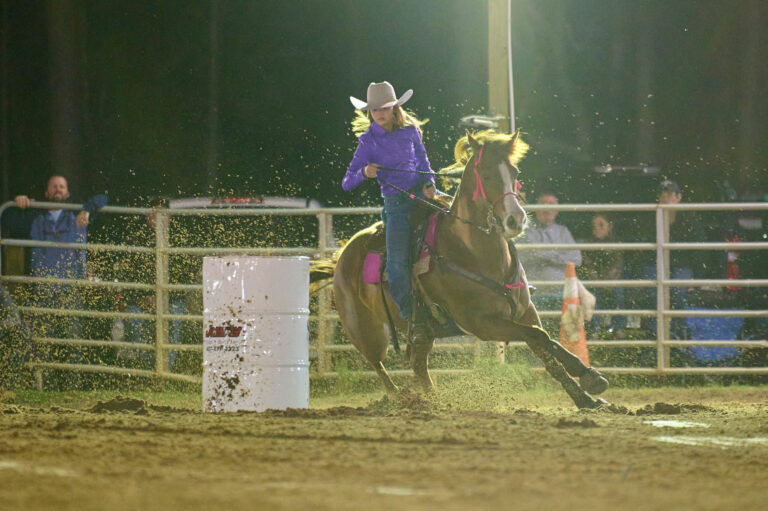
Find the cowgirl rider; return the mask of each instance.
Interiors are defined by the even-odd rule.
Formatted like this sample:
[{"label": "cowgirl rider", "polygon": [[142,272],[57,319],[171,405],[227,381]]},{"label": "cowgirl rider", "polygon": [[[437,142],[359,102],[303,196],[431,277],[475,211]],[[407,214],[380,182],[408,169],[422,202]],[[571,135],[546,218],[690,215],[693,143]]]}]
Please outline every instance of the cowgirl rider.
[{"label": "cowgirl rider", "polygon": [[[359,138],[358,146],[342,182],[343,189],[349,191],[360,185],[366,178],[378,180],[384,201],[382,216],[386,227],[386,266],[390,295],[398,307],[401,318],[408,319],[412,316],[411,283],[409,257],[409,239],[410,235],[409,214],[415,202],[398,190],[407,190],[413,194],[432,199],[435,194],[435,179],[421,137],[420,121],[403,109],[402,105],[412,96],[413,91],[409,89],[398,99],[392,85],[386,81],[381,83],[371,83],[367,90],[367,102],[350,96],[351,102],[357,110],[357,116],[353,123],[353,129]],[[407,172],[388,170],[380,167],[403,170]],[[424,173],[406,171],[420,171]]]}]

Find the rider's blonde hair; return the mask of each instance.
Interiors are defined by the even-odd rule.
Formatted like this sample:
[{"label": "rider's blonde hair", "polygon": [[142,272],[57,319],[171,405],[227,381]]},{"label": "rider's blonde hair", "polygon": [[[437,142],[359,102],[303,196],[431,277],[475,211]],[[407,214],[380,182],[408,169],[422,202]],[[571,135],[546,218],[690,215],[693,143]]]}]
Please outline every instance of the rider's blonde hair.
[{"label": "rider's blonde hair", "polygon": [[[393,106],[393,131],[409,125],[415,126],[418,130],[420,135],[422,134],[421,126],[429,121],[429,119],[420,120],[411,112],[403,108],[399,105]],[[353,133],[358,138],[368,130],[373,120],[370,111],[355,110],[355,118],[351,121]]]}]

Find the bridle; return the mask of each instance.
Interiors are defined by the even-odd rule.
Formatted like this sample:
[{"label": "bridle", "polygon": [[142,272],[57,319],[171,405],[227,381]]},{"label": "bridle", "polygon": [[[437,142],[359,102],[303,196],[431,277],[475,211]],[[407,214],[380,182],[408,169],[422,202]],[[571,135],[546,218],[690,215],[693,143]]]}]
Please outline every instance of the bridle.
[{"label": "bridle", "polygon": [[495,229],[503,230],[503,225],[500,219],[495,215],[493,211],[496,204],[507,196],[512,196],[519,200],[519,192],[522,187],[519,181],[515,178],[514,186],[515,190],[511,192],[505,192],[492,201],[488,200],[478,168],[482,160],[484,148],[484,143],[478,152],[478,155],[474,162],[473,171],[476,178],[476,186],[472,198],[473,201],[477,201],[479,195],[489,203],[486,222],[487,220],[488,231]]},{"label": "bridle", "polygon": [[[502,222],[493,212],[496,203],[507,196],[513,196],[520,201],[519,191],[522,187],[519,181],[515,178],[514,191],[500,194],[497,198],[492,201],[488,199],[484,188],[482,179],[478,170],[481,163],[484,149],[484,143],[478,152],[477,158],[474,160],[473,171],[476,177],[476,186],[472,198],[473,201],[477,201],[479,196],[488,203],[488,208],[486,218],[486,225],[482,226],[463,218],[416,195],[393,184],[387,182],[377,177],[377,180],[382,184],[390,187],[404,194],[411,199],[422,203],[441,214],[455,218],[465,224],[472,226],[487,235],[496,230],[503,232],[504,228]],[[382,166],[378,169],[390,171],[424,174],[434,174],[434,172],[401,169]]]}]

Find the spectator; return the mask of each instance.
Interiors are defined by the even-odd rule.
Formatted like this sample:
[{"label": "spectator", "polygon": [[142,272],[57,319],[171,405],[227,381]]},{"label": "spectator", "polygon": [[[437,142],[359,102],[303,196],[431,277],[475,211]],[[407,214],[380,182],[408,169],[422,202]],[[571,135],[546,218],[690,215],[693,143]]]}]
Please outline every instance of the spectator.
[{"label": "spectator", "polygon": [[[665,242],[703,241],[704,237],[701,227],[692,214],[682,211],[666,210],[669,228],[665,237]],[[704,266],[700,255],[685,251],[670,251],[669,264],[669,278],[676,280],[692,279],[696,267],[701,274]],[[655,252],[645,252],[637,257],[627,276],[634,279],[655,280],[657,276],[657,264]],[[679,204],[683,198],[679,185],[672,180],[664,180],[659,184],[658,204]],[[634,292],[633,307],[641,309],[656,309],[656,289],[639,288]],[[670,287],[670,304],[672,309],[685,309],[687,302],[688,287]],[[688,337],[684,318],[675,318],[671,323],[671,334],[673,338],[683,339]],[[656,318],[643,318],[642,327],[651,339],[656,333]],[[655,227],[652,232],[648,229],[644,236],[647,241],[656,241]]]},{"label": "spectator", "polygon": [[[584,253],[582,265],[579,269],[579,278],[586,280],[619,280],[622,274],[623,262],[623,252],[615,250],[591,250]],[[626,322],[625,318],[595,315],[588,328],[590,337],[595,338],[610,336],[614,338],[622,337]],[[612,243],[616,242],[613,219],[606,213],[596,213],[592,219],[592,237],[586,241],[589,243]],[[623,288],[617,287],[611,288],[597,287],[592,290],[597,300],[597,309],[619,309],[623,303]]]},{"label": "spectator", "polygon": [[[108,204],[107,195],[96,195],[87,201],[81,211],[76,216],[71,210],[53,209],[41,212],[33,218],[29,235],[32,240],[41,241],[71,243],[87,243],[87,229],[91,214]],[[84,279],[86,275],[86,253],[84,249],[36,247],[32,249],[31,262],[32,276],[65,279]],[[35,305],[41,307],[73,309],[81,308],[80,295],[76,287],[60,284],[39,285]],[[48,179],[45,197],[48,202],[65,203],[69,201],[70,195],[67,181],[63,176],[55,175]],[[77,321],[60,318],[51,324],[42,325],[41,335],[71,337],[79,335],[79,325]],[[16,205],[22,209],[29,208],[35,200],[25,195],[20,195],[15,198]]]},{"label": "spectator", "polygon": [[[576,266],[581,265],[582,260],[581,251],[572,249],[537,249],[519,251],[520,260],[529,280],[552,280],[563,281],[565,277],[565,264],[572,261]],[[567,227],[556,223],[557,210],[547,209],[535,210],[535,220],[524,232],[518,243],[553,244],[574,244],[574,239]],[[556,286],[539,286],[532,298],[538,310],[558,310],[562,307],[563,285]],[[537,204],[555,205],[559,203],[554,193],[548,192],[539,193]],[[555,321],[543,321],[545,328],[552,335],[559,331],[559,318]]]}]

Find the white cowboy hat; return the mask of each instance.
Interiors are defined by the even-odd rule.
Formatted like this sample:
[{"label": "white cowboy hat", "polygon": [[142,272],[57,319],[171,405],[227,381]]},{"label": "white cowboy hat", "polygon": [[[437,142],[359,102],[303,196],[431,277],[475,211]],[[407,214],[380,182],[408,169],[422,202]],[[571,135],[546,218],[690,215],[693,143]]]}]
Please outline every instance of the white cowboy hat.
[{"label": "white cowboy hat", "polygon": [[361,110],[378,109],[391,107],[397,105],[401,105],[408,101],[413,93],[412,89],[407,90],[398,100],[393,87],[389,82],[385,81],[380,83],[370,83],[367,90],[367,102],[364,102],[354,97],[350,96],[350,100],[355,108]]}]

